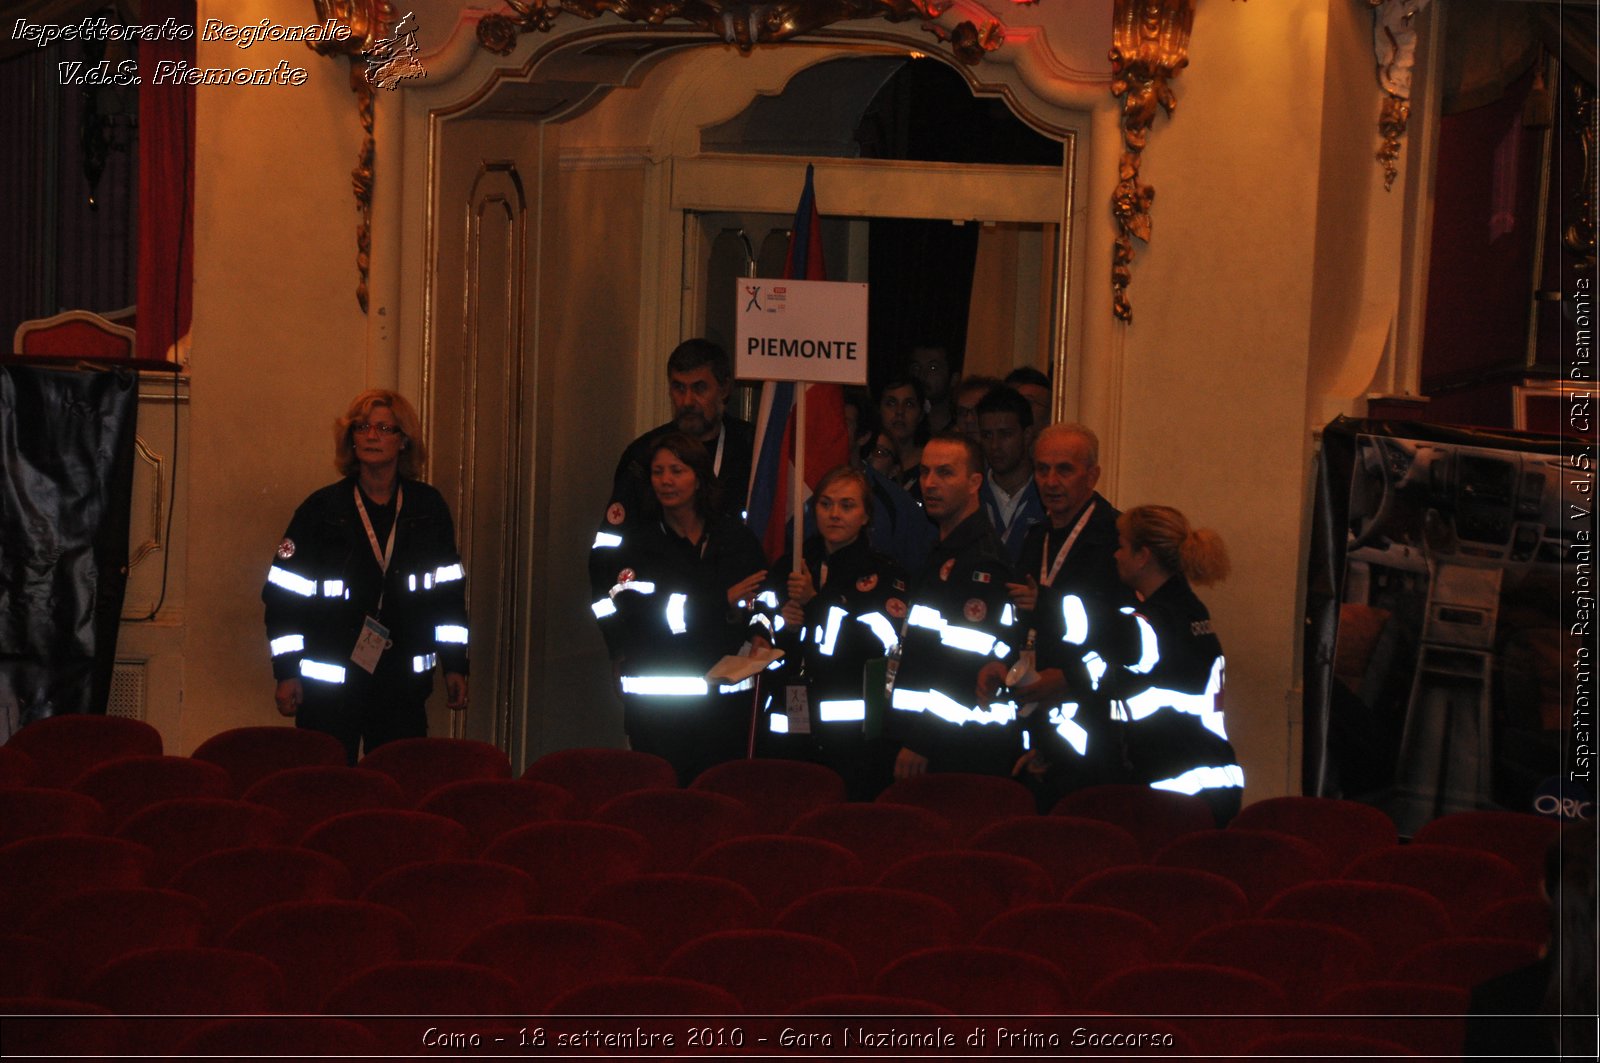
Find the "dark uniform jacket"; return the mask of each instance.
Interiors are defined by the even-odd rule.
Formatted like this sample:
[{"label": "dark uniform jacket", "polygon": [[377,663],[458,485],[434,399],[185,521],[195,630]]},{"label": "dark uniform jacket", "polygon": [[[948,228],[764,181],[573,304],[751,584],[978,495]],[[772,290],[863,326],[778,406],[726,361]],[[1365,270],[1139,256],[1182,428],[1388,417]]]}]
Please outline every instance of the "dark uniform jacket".
[{"label": "dark uniform jacket", "polygon": [[1222,708],[1224,661],[1220,641],[1213,632],[1209,612],[1182,575],[1174,575],[1143,602],[1124,613],[1137,649],[1135,658],[1109,675],[1111,696],[1119,701],[1118,714],[1127,720],[1128,755],[1137,780],[1157,788],[1204,796],[1229,791],[1236,797],[1243,787],[1243,775],[1225,731]]},{"label": "dark uniform jacket", "polygon": [[863,669],[869,661],[885,658],[899,639],[901,626],[908,609],[908,588],[904,573],[894,561],[874,551],[864,536],[828,556],[820,536],[807,540],[803,554],[818,593],[804,608],[804,622],[800,629],[784,625],[777,612],[786,597],[793,555],[785,555],[770,571],[761,599],[776,630],[772,641],[787,654],[772,689],[803,678],[810,690],[815,723],[824,728],[838,726],[860,732],[865,716]]},{"label": "dark uniform jacket", "polygon": [[977,704],[977,673],[987,661],[1009,656],[1015,631],[1009,624],[1011,609],[1005,583],[1013,578],[1006,554],[981,508],[935,546],[922,573],[914,580],[899,663],[890,702],[886,734],[927,759],[931,770],[1008,774],[1022,746],[1014,728],[1015,706],[1009,703]]},{"label": "dark uniform jacket", "polygon": [[664,678],[688,679],[701,676],[723,656],[737,652],[747,636],[748,613],[727,603],[727,588],[767,567],[760,545],[748,528],[733,518],[713,514],[698,545],[689,543],[658,519],[637,519],[607,526],[620,542],[594,551],[609,561],[611,585],[595,603],[595,613],[614,656],[622,658],[624,694],[673,693],[650,680]]},{"label": "dark uniform jacket", "polygon": [[[638,437],[625,450],[616,468],[610,500],[590,551],[589,565],[592,608],[602,621],[611,613],[610,591],[625,560],[619,555],[624,543],[639,534],[648,540],[659,520],[646,514],[654,509],[649,469],[653,441],[677,428],[671,421]],[[750,474],[754,433],[750,423],[724,415],[723,426],[726,441],[720,473],[717,477],[719,513],[740,521]],[[615,638],[620,625],[601,622],[601,628],[613,659],[622,652]],[[738,578],[765,566],[760,564]]]},{"label": "dark uniform jacket", "polygon": [[[1058,762],[1069,754],[1120,757],[1120,750],[1098,750],[1092,737],[1111,742],[1109,701],[1097,678],[1126,659],[1129,632],[1120,608],[1134,604],[1134,594],[1118,580],[1114,555],[1118,545],[1117,510],[1097,491],[1084,506],[1094,506],[1050,586],[1043,585],[1041,573],[1047,573],[1085,510],[1073,514],[1062,529],[1053,529],[1047,520],[1031,528],[1022,548],[1016,577],[1019,582],[1030,576],[1040,583],[1034,610],[1017,618],[1019,633],[1014,640],[1020,647],[1030,628],[1036,632],[1036,667],[1062,669],[1070,691],[1066,700],[1077,707],[1065,712],[1059,706],[1042,706],[1027,721],[1035,746]],[[1090,653],[1102,663],[1085,662]]]},{"label": "dark uniform jacket", "polygon": [[[298,677],[334,684],[343,683],[346,670],[360,667],[350,660],[366,616],[372,615],[388,628],[392,644],[381,656],[374,675],[431,689],[431,672],[436,662],[447,672],[467,674],[468,665],[464,570],[456,547],[451,516],[441,493],[424,482],[401,478],[397,491],[399,506],[394,551],[386,576],[381,570],[355,505],[355,479],[346,479],[316,491],[296,510],[261,591],[275,679]],[[365,500],[381,550],[386,544],[396,502],[379,507]]]}]

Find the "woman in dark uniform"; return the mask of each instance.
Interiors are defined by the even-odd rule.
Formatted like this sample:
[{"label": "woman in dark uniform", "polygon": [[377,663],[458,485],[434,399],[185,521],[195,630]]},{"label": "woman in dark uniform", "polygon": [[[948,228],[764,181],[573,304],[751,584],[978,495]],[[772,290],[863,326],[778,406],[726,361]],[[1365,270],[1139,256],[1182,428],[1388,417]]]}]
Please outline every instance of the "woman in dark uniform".
[{"label": "woman in dark uniform", "polygon": [[827,473],[819,483],[813,504],[818,533],[804,544],[800,572],[790,572],[791,558],[782,559],[769,577],[763,599],[770,607],[783,600],[774,622],[776,643],[789,655],[784,668],[765,684],[770,708],[764,750],[775,755],[814,760],[832,767],[845,779],[851,800],[870,800],[890,781],[896,748],[868,731],[864,675],[867,663],[884,659],[898,640],[906,609],[907,582],[897,563],[871,549],[866,531],[872,517],[870,487],[865,473],[844,465]]},{"label": "woman in dark uniform", "polygon": [[1117,700],[1116,714],[1126,722],[1126,753],[1136,780],[1156,788],[1197,795],[1208,801],[1220,827],[1238,813],[1245,779],[1223,725],[1224,658],[1207,609],[1190,584],[1208,585],[1227,577],[1230,565],[1223,541],[1210,529],[1193,529],[1182,513],[1167,506],[1140,506],[1122,513],[1117,522],[1119,544],[1115,556],[1119,578],[1134,591],[1139,603],[1123,612],[1137,631],[1130,632],[1131,661],[1108,674],[1110,696]]},{"label": "woman in dark uniform", "polygon": [[440,492],[418,479],[427,459],[419,419],[408,401],[395,392],[375,388],[358,395],[334,427],[336,465],[345,478],[312,494],[297,510],[278,548],[262,593],[279,710],[303,727],[331,733],[345,744],[350,761],[389,740],[426,735],[425,702],[432,689],[435,665],[443,666],[449,707],[458,712],[467,706],[467,624],[464,571],[455,544],[451,515]]},{"label": "woman in dark uniform", "polygon": [[702,443],[676,431],[656,440],[650,462],[650,495],[639,518],[615,528],[622,540],[614,555],[619,566],[607,606],[595,610],[618,657],[618,676],[624,703],[624,724],[633,748],[662,756],[672,763],[684,785],[709,766],[746,755],[754,695],[754,680],[725,686],[704,677],[721,657],[740,651],[750,620],[746,607],[766,573],[765,557],[755,536],[738,519],[718,513],[711,460]]}]

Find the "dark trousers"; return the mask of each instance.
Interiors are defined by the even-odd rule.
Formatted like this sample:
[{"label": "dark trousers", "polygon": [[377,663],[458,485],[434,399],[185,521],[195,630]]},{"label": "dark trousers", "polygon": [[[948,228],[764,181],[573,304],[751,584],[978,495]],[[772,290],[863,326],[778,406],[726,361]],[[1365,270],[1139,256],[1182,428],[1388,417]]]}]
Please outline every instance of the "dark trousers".
[{"label": "dark trousers", "polygon": [[362,753],[399,738],[423,737],[427,734],[426,701],[432,683],[420,682],[415,675],[371,675],[352,665],[346,668],[346,682],[333,684],[303,678],[304,699],[296,717],[296,726],[333,735],[344,744],[349,764],[354,765]]},{"label": "dark trousers", "polygon": [[681,786],[687,786],[704,770],[716,764],[746,757],[753,698],[749,693],[736,694],[683,697],[624,695],[624,723],[631,748],[663,757],[675,768]]}]

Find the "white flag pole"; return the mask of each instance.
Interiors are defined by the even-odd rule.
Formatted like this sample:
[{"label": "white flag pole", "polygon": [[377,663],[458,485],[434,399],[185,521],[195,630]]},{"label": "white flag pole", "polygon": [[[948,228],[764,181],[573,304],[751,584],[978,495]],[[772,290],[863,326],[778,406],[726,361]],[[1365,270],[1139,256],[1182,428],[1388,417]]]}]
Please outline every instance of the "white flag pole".
[{"label": "white flag pole", "polygon": [[804,528],[803,502],[805,481],[804,477],[806,446],[806,395],[809,385],[802,381],[796,381],[797,392],[795,410],[795,472],[792,495],[793,529],[792,562],[791,572],[799,574],[802,564],[802,544]]}]

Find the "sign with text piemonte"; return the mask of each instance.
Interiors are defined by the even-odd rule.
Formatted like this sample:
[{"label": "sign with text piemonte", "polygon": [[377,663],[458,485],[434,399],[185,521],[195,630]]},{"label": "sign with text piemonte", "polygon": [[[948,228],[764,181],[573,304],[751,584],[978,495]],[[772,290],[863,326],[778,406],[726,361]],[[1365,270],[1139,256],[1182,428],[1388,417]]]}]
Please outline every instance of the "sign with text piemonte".
[{"label": "sign with text piemonte", "polygon": [[750,278],[739,278],[737,283],[736,374],[741,379],[782,380],[864,385],[867,381],[867,283]]}]

